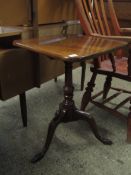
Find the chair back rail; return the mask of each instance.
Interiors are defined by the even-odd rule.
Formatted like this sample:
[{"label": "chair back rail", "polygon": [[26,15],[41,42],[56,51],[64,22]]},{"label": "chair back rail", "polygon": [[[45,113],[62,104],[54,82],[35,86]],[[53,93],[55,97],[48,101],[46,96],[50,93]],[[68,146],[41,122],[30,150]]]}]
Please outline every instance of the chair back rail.
[{"label": "chair back rail", "polygon": [[[111,0],[107,0],[107,7],[105,4],[104,0],[75,0],[77,10],[80,21],[83,29],[86,35],[98,34],[101,35],[106,35],[110,36],[116,34],[114,35],[119,35],[121,34],[120,30],[121,31],[118,21],[113,4],[113,1]],[[108,58],[106,57],[108,56],[102,56],[102,57],[98,59],[99,66],[100,68],[101,61]],[[113,60],[112,62],[112,58],[110,54],[108,57],[111,59],[113,71],[115,70],[114,64],[115,64]],[[130,65],[128,65],[128,74],[131,74],[130,68],[129,70]],[[110,24],[108,19],[108,18],[110,19]]]},{"label": "chair back rail", "polygon": [[[108,8],[106,8],[104,1],[105,0],[75,0],[77,8],[81,22],[82,25],[85,33],[87,34],[96,33],[104,35],[110,35],[112,34],[112,30],[110,26],[113,26],[113,33],[114,31],[116,35],[119,35],[120,33],[120,27],[117,18],[114,8],[112,0],[108,0]],[[108,15],[111,21],[111,25],[109,24]]]}]

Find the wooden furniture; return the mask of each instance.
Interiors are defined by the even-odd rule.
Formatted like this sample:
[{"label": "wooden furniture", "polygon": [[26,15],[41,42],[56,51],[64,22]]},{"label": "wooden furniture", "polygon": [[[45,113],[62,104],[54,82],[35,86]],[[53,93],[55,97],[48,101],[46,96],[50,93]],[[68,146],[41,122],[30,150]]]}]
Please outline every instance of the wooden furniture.
[{"label": "wooden furniture", "polygon": [[[13,40],[18,39],[20,39],[21,30],[20,28],[6,27],[0,26],[0,88],[0,99],[5,100],[13,96],[17,93],[19,94],[20,102],[21,113],[23,124],[23,126],[27,126],[27,118],[26,99],[25,92],[21,91],[18,84],[19,84],[21,80],[20,81],[21,76],[20,71],[21,69],[23,75],[26,70],[20,68],[19,65],[16,65],[17,63],[16,59],[18,59],[17,55],[18,56],[19,56],[20,61],[27,51],[25,51],[22,53],[21,53],[20,49],[15,49],[15,48],[12,44]],[[15,59],[15,63],[14,61]],[[18,78],[19,75],[19,79]]]},{"label": "wooden furniture", "polygon": [[[93,73],[92,77],[90,81],[87,85],[87,87],[82,99],[81,110],[85,110],[85,108],[89,102],[91,102],[102,108],[106,109],[114,114],[118,116],[126,118],[127,117],[123,115],[117,110],[121,107],[126,103],[131,101],[131,95],[122,102],[112,109],[106,106],[105,104],[122,93],[122,92],[131,94],[131,92],[117,88],[111,88],[113,89],[117,91],[116,94],[113,95],[107,98],[108,92],[111,87],[111,83],[112,77],[114,77],[131,82],[131,50],[129,45],[129,57],[128,59],[124,58],[118,59],[119,58],[114,59],[113,53],[111,53],[100,58],[94,63],[94,67],[90,69]],[[113,6],[113,4],[112,0],[108,0],[108,8],[109,6],[108,12],[109,12],[112,24],[112,29],[109,28],[107,17],[103,0],[94,0],[94,6],[92,6],[91,0],[85,1],[87,0],[76,0],[76,3],[81,23],[86,34],[93,36],[98,36],[104,38],[110,38],[114,39],[127,40],[130,45],[131,39],[131,37],[122,36],[118,36],[130,31],[131,33],[131,29],[127,28],[120,28]],[[101,74],[107,76],[104,86],[104,90],[101,92],[92,97],[93,86],[94,87],[95,86],[95,82],[97,74]],[[131,141],[131,107],[128,115],[127,138],[128,141]],[[99,96],[99,95],[103,94],[103,100],[101,103],[96,101],[95,98]],[[112,34],[112,30],[113,29],[114,29],[113,34],[114,32],[117,36],[113,36]]]},{"label": "wooden furniture", "polygon": [[84,112],[77,109],[75,105],[75,103],[73,99],[73,95],[74,89],[72,79],[72,67],[73,63],[78,62],[84,61],[92,59],[95,60],[100,56],[104,54],[107,54],[118,49],[122,47],[126,47],[128,43],[122,42],[109,40],[107,39],[103,39],[99,37],[89,36],[91,37],[85,36],[80,36],[73,35],[75,36],[61,37],[60,36],[58,40],[58,37],[51,38],[45,37],[47,38],[41,38],[26,40],[14,41],[14,45],[19,47],[24,48],[36,53],[40,53],[61,61],[63,61],[65,65],[65,79],[64,94],[64,98],[63,102],[59,105],[59,109],[56,111],[55,116],[49,125],[48,132],[45,144],[41,152],[35,156],[32,160],[33,164],[34,163],[43,158],[49,147],[56,129],[60,123],[64,123],[71,122],[79,120],[83,120],[89,123],[90,127],[96,138],[105,144],[111,144],[112,142],[108,140],[103,138],[99,135],[95,121],[90,115]]},{"label": "wooden furniture", "polygon": [[0,25],[5,25],[3,26],[11,25],[9,26],[16,25],[30,25],[32,22],[32,8],[34,5],[36,10],[33,10],[33,14],[36,15],[35,18],[38,14],[38,24],[51,24],[63,21],[63,20],[67,21],[70,20],[74,20],[78,19],[75,17],[77,17],[75,9],[74,2],[69,0],[61,0],[63,1],[55,0],[12,0],[13,1],[3,0],[5,1],[1,1],[0,12]]},{"label": "wooden furniture", "polygon": [[[39,25],[45,27],[46,27],[47,24],[50,24],[50,27],[54,28],[55,24],[62,24],[63,22],[63,27],[59,34],[66,35],[75,33],[76,34],[80,33],[81,34],[83,32],[79,26],[81,26],[78,24],[80,24],[76,17],[76,11],[74,1],[66,0],[68,1],[62,1],[54,0],[53,2],[50,0],[39,0],[41,1],[34,0],[30,0],[32,8],[31,9],[31,14],[33,14],[35,15],[32,15],[31,20],[34,27],[35,25],[36,30],[39,30],[38,29]],[[86,68],[86,64],[85,62],[81,62],[80,65],[76,65],[78,66],[76,67],[81,66],[82,71],[81,74],[81,90],[83,90],[84,86],[85,74]],[[39,35],[37,31],[35,31],[36,35],[34,37]],[[50,31],[47,31],[46,35],[48,35]],[[57,80],[57,76],[55,79],[55,83]],[[71,26],[73,26],[72,29],[74,30],[70,30],[71,28]],[[55,13],[50,13],[50,11],[52,11]],[[43,15],[43,9],[45,13]],[[53,34],[54,33],[50,33],[52,36]]]},{"label": "wooden furniture", "polygon": [[[64,1],[59,4],[59,9],[65,11],[61,16],[57,10],[52,14],[50,14],[50,8],[56,9],[58,6],[58,0],[53,1],[39,0],[12,0],[10,3],[6,0],[1,3],[0,8],[0,100],[4,101],[17,95],[21,96],[20,97],[20,101],[22,117],[24,126],[27,126],[27,116],[26,95],[26,91],[31,89],[35,87],[40,87],[42,83],[43,83],[55,78],[64,73],[64,64],[56,60],[48,59],[47,57],[40,54],[36,64],[35,57],[29,52],[27,50],[15,48],[12,44],[14,39],[23,38],[23,39],[33,37],[39,35],[46,35],[71,34],[69,33],[75,34],[80,32],[81,30],[77,21],[75,20],[76,18],[73,5],[72,4],[70,10],[68,10],[69,2],[71,1]],[[33,74],[37,70],[39,70],[37,76]],[[74,67],[75,68],[79,66],[77,63]],[[51,17],[54,16],[54,18]]]},{"label": "wooden furniture", "polygon": [[[131,19],[130,21],[131,17],[131,9],[130,11],[131,7],[131,1],[129,0],[113,0],[114,8],[119,22],[121,27],[131,27]],[[108,4],[107,0],[104,0],[106,6],[108,9]]]},{"label": "wooden furniture", "polygon": [[[12,44],[13,40],[23,38],[28,38],[34,35],[31,27],[11,27],[1,26],[0,29],[0,88],[0,100],[4,101],[13,97],[19,94],[20,100],[21,113],[23,122],[23,126],[27,126],[27,114],[26,95],[26,91],[31,89],[35,87],[40,87],[43,83],[55,78],[64,73],[64,64],[55,60],[49,59],[45,56],[39,54],[39,58],[36,63],[35,57],[29,52],[27,50],[15,48]],[[65,22],[58,24],[53,25],[55,26],[49,25],[39,27],[40,36],[41,35],[45,34],[43,35],[51,34],[55,35],[61,33],[61,31],[66,32],[66,30],[63,30],[65,27],[70,29],[72,27],[72,23],[75,23],[75,21],[72,22],[68,21],[70,22]],[[39,70],[39,72],[36,77],[36,74],[33,73],[37,70]],[[80,65],[76,63],[73,68],[75,68],[79,66]],[[55,70],[54,68],[55,65]]]}]

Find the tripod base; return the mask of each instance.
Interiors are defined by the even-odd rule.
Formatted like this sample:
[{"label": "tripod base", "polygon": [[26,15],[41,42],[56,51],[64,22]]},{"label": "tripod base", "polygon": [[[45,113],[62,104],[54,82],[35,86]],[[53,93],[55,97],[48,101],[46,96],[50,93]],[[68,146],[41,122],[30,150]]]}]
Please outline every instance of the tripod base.
[{"label": "tripod base", "polygon": [[57,112],[56,113],[54,119],[50,122],[48,130],[48,132],[45,144],[41,152],[35,155],[32,160],[31,162],[34,163],[42,159],[45,155],[48,150],[52,140],[54,134],[56,129],[60,123],[64,123],[76,121],[80,120],[84,120],[85,122],[89,123],[89,125],[94,135],[98,140],[104,144],[109,145],[113,144],[112,143],[112,141],[101,136],[98,131],[96,123],[93,117],[92,117],[88,114],[82,111],[80,111],[75,108],[70,110],[61,109]]}]

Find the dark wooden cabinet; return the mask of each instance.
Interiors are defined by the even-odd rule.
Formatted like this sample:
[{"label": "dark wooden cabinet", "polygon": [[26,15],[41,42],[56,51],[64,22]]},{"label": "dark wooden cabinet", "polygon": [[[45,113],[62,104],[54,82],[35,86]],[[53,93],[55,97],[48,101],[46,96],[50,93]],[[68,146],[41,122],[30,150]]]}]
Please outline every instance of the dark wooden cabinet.
[{"label": "dark wooden cabinet", "polygon": [[4,0],[0,0],[0,25],[22,25],[24,24],[25,25],[30,23],[30,6],[31,2],[35,1],[37,8],[36,6],[38,13],[38,23],[41,24],[50,23],[54,23],[59,22],[63,20],[72,20],[76,18],[76,14],[74,1],[68,0],[26,0],[10,0],[12,1]]},{"label": "dark wooden cabinet", "polygon": [[131,27],[131,0],[115,0],[114,3],[114,7],[115,5],[116,12],[118,16],[118,18],[122,27]]},{"label": "dark wooden cabinet", "polygon": [[[131,0],[113,0],[114,5],[118,19],[119,19],[120,26],[123,27],[131,27]],[[105,0],[106,3],[107,0]]]}]

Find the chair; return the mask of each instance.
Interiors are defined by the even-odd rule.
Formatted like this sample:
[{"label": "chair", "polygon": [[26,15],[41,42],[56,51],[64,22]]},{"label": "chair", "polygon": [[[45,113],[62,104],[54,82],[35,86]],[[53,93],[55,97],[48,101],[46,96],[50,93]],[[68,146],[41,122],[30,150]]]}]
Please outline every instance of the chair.
[{"label": "chair", "polygon": [[[93,74],[90,81],[87,85],[87,87],[82,99],[81,108],[81,110],[85,110],[85,109],[89,102],[90,102],[96,105],[101,108],[105,109],[119,117],[123,117],[128,120],[127,121],[127,141],[131,143],[131,107],[129,108],[129,112],[128,117],[118,111],[118,109],[128,102],[131,104],[131,92],[125,89],[125,90],[115,87],[111,87],[111,82],[113,77],[130,82],[131,82],[131,48],[129,44],[128,55],[128,59],[124,57],[118,58],[114,56],[114,53],[108,55],[104,55],[96,60],[93,67],[91,67],[91,71]],[[122,28],[120,28],[114,9],[112,0],[107,0],[108,9],[106,9],[105,5],[103,0],[92,0],[94,1],[88,0],[75,0],[79,18],[84,31],[86,35],[90,35],[97,36],[105,38],[110,38],[114,39],[125,40],[129,42],[130,44],[131,40],[131,37],[125,36],[121,36],[127,33],[131,33],[131,29],[127,28],[126,29]],[[104,84],[104,87],[102,91],[93,96],[92,93],[95,83],[96,78],[97,74],[106,75],[106,80]],[[127,93],[129,94],[128,98],[125,99],[116,106],[114,108],[108,107],[105,104],[116,97],[122,93]],[[116,91],[116,93],[108,97],[107,96],[110,89],[112,89]],[[101,95],[103,95],[103,99],[102,102],[96,101],[95,98]],[[110,17],[110,23],[109,23],[107,15],[107,12]]]}]

